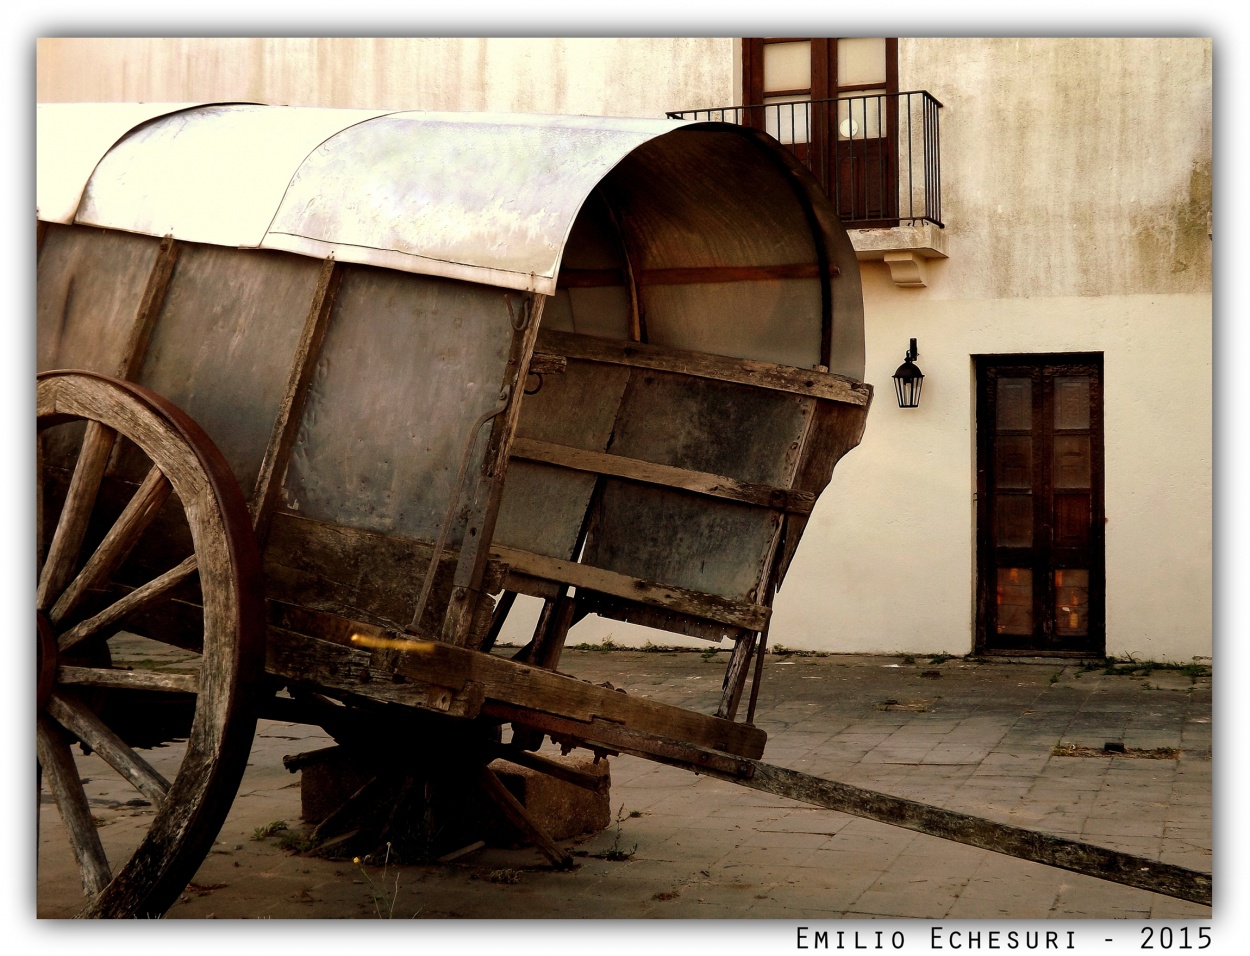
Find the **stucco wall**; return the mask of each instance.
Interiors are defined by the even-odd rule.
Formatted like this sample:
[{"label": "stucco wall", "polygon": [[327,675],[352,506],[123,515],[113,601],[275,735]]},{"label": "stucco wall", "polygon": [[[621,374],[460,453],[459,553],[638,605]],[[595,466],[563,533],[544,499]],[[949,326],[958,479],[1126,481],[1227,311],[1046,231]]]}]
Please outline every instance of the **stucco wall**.
[{"label": "stucco wall", "polygon": [[328,38],[316,39],[210,38],[68,39],[38,40],[36,96],[39,102],[108,101],[194,101],[239,100],[276,104],[339,107],[488,111],[661,117],[669,110],[725,105],[736,100],[735,68],[737,40],[721,38],[586,38],[564,39],[520,38]]}]

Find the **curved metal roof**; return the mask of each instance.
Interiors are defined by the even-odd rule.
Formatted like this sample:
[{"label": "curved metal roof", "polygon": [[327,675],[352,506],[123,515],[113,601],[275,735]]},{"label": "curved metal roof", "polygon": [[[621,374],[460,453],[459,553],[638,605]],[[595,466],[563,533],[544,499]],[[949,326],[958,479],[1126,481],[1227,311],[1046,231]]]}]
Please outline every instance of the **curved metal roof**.
[{"label": "curved metal roof", "polygon": [[269,248],[552,294],[563,247],[581,204],[604,175],[640,144],[691,124],[683,121],[561,116],[427,113],[233,105],[56,104],[38,107],[38,218],[238,247]]}]

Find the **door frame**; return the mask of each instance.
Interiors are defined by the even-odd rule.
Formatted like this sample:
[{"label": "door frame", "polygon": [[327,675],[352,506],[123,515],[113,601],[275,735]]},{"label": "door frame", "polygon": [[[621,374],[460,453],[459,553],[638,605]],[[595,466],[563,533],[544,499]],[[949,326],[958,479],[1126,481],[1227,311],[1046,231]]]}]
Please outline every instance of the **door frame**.
[{"label": "door frame", "polygon": [[[1100,659],[1106,656],[1105,442],[1104,438],[1103,353],[1097,352],[988,354],[972,356],[974,393],[975,515],[974,652],[982,655],[1091,658]],[[1015,639],[995,633],[998,587],[995,533],[995,504],[991,491],[994,467],[993,444],[996,404],[990,385],[1005,371],[1032,376],[1032,433],[1040,438],[1042,446],[1033,453],[1033,552],[1038,553],[1037,536],[1045,535],[1044,560],[1034,557],[1034,579],[1045,583],[1033,588],[1034,636]],[[1052,540],[1053,517],[1047,504],[1054,492],[1054,428],[1043,420],[1053,409],[1053,378],[1066,372],[1090,373],[1090,499],[1088,624],[1083,647],[1054,646],[1052,590],[1050,586],[1060,548]]]}]

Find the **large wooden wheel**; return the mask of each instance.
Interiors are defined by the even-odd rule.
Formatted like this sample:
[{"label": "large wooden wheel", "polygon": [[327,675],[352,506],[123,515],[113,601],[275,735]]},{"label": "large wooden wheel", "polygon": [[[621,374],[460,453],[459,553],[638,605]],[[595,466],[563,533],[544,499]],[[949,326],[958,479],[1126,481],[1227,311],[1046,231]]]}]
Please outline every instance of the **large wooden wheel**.
[{"label": "large wooden wheel", "polygon": [[[245,502],[224,459],[199,427],[171,404],[135,384],[93,373],[57,371],[38,376],[37,409],[40,440],[39,518],[37,751],[41,779],[60,811],[88,901],[79,916],[100,917],[159,915],[171,905],[204,859],[237,791],[255,731],[255,690],[262,676],[264,623],[259,558]],[[92,812],[92,789],[102,767],[140,792],[131,803],[148,808],[130,831],[129,845],[114,847]],[[123,665],[126,642],[143,641],[178,652],[177,672]],[[171,738],[154,729],[149,710],[171,711],[161,703],[185,704],[184,719]],[[182,616],[163,623],[162,612],[177,605]],[[90,778],[81,766],[93,760]],[[138,752],[157,743],[160,751]]]}]

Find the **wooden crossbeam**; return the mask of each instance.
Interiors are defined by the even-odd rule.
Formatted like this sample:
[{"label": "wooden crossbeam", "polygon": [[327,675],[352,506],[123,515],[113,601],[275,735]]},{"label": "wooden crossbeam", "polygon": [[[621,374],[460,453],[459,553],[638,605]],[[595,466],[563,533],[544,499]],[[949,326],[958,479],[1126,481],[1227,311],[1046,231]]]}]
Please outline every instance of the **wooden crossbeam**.
[{"label": "wooden crossbeam", "polygon": [[573,359],[644,368],[810,396],[857,406],[867,406],[871,399],[872,387],[835,374],[812,369],[803,369],[766,362],[672,349],[646,344],[542,329],[536,347]]},{"label": "wooden crossbeam", "polygon": [[497,547],[491,550],[491,557],[524,575],[564,583],[578,588],[685,613],[704,619],[754,631],[761,631],[771,615],[771,609],[765,606],[738,601],[674,586],[650,582],[624,574],[587,565],[509,548]]},{"label": "wooden crossbeam", "polygon": [[[638,285],[673,285],[707,283],[726,283],[821,278],[821,269],[818,263],[794,263],[790,264],[733,266],[725,265],[646,269],[636,272]],[[623,269],[577,269],[563,268],[558,277],[558,286],[562,288],[584,288],[625,285],[626,277]],[[830,266],[832,275],[840,274],[836,266]]]},{"label": "wooden crossbeam", "polygon": [[737,480],[733,478],[558,444],[518,438],[513,442],[512,457],[600,475],[607,475],[791,513],[809,515],[816,501],[813,494]]}]

